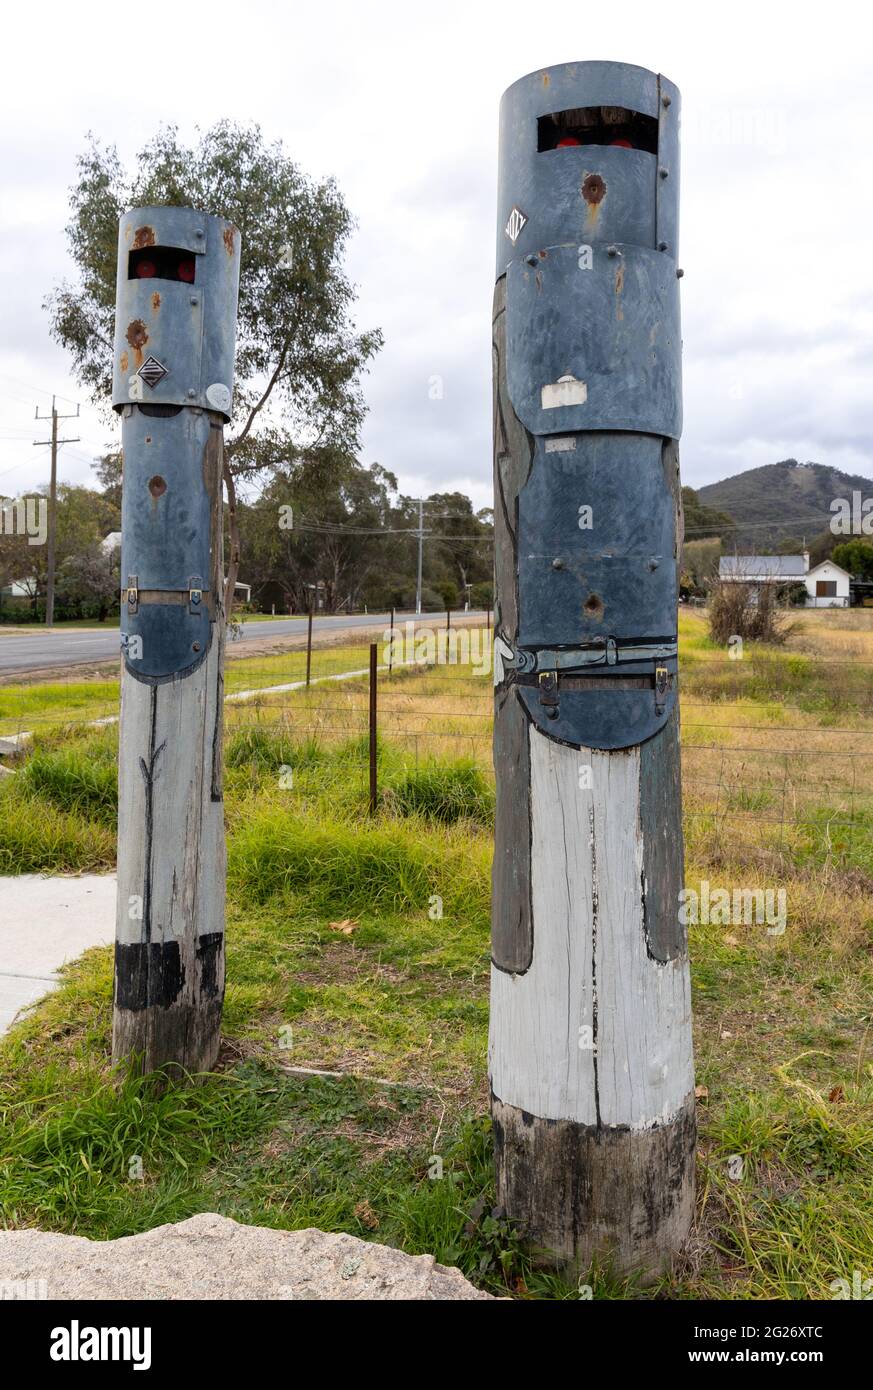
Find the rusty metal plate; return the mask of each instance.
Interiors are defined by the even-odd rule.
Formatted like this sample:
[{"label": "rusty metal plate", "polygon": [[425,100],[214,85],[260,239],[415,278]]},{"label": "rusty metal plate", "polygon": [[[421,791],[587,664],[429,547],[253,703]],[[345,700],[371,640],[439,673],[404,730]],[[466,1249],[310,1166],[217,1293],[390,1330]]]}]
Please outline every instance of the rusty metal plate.
[{"label": "rusty metal plate", "polygon": [[677,439],[681,432],[681,350],[678,284],[671,257],[635,245],[617,244],[612,256],[604,244],[589,248],[590,254],[575,246],[550,247],[534,266],[516,258],[507,270],[507,384],[512,407],[527,429],[536,434],[613,430],[638,431]]}]

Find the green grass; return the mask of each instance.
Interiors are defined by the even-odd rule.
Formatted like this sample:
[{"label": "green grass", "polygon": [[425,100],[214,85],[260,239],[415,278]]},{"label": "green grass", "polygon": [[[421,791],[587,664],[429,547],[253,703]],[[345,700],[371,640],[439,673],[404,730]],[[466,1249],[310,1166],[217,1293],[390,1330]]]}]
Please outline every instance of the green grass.
[{"label": "green grass", "polygon": [[[313,695],[231,713],[227,735],[228,977],[220,1067],[198,1085],[165,1090],[110,1071],[112,950],[96,948],[65,971],[64,983],[0,1042],[0,1208],[5,1220],[109,1239],[209,1209],[255,1224],[347,1231],[456,1264],[485,1289],[518,1297],[561,1299],[579,1296],[572,1286],[532,1268],[516,1232],[495,1214],[486,1076],[492,791],[481,761],[429,754],[419,761],[407,742],[385,735],[379,746],[380,811],[368,815],[365,743],[350,719],[336,737],[312,727]],[[805,811],[809,826],[775,828],[741,817],[770,815],[773,787],[749,779],[736,783],[729,823],[711,809],[690,818],[686,834],[686,882],[719,885],[785,884],[788,892],[788,930],[773,938],[761,927],[695,926],[691,938],[699,1133],[699,1223],[688,1255],[667,1278],[643,1290],[598,1268],[590,1275],[595,1297],[829,1299],[832,1280],[873,1275],[873,1224],[869,1187],[873,1145],[872,819],[862,805],[849,834],[824,796]],[[116,730],[50,729],[40,734],[17,775],[0,785],[0,868],[95,868],[112,862],[112,784]],[[746,690],[737,722],[795,723],[798,715],[776,664],[758,698]],[[404,673],[389,688],[410,701],[433,680]],[[346,1073],[345,1079],[306,1077],[287,1068],[318,1068]],[[706,653],[697,628],[690,624],[690,648]],[[725,704],[715,693],[711,728]]]}]

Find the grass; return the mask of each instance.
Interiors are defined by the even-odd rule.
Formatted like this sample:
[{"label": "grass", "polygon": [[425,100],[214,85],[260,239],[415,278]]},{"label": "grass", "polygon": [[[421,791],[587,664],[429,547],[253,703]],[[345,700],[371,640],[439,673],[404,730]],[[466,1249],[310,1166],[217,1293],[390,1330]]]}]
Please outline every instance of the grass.
[{"label": "grass", "polygon": [[[437,666],[425,672],[398,671],[380,687],[379,814],[367,815],[365,681],[228,706],[226,768],[228,832],[228,984],[220,1065],[201,1085],[157,1093],[146,1083],[110,1070],[111,950],[98,948],[67,968],[62,989],[39,1004],[0,1045],[0,1208],[6,1221],[109,1238],[210,1209],[260,1225],[346,1230],[458,1265],[483,1288],[521,1298],[575,1298],[576,1289],[531,1267],[516,1233],[494,1214],[486,1072],[492,784],[489,772],[488,683],[460,667]],[[643,1290],[598,1268],[591,1276],[595,1297],[828,1299],[832,1280],[873,1273],[873,1224],[869,1187],[873,1145],[872,807],[857,759],[873,731],[873,713],[839,666],[816,665],[816,651],[840,651],[837,629],[810,622],[774,660],[765,653],[737,677],[737,693],[712,682],[715,652],[697,615],[682,615],[687,884],[786,886],[789,924],[781,937],[757,927],[692,926],[691,949],[699,1113],[699,1217],[689,1252],[668,1278]],[[41,731],[17,775],[0,787],[0,868],[97,869],[112,863],[114,728]],[[862,659],[872,632],[847,626],[853,661]],[[823,715],[803,706],[816,681],[824,693]],[[302,1076],[288,1067],[340,1071],[340,1079]]]}]

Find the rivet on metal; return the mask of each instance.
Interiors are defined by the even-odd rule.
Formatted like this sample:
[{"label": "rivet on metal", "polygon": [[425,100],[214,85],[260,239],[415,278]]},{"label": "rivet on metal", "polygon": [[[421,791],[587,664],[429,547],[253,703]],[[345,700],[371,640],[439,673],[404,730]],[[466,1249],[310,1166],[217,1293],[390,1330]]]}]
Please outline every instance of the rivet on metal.
[{"label": "rivet on metal", "polygon": [[669,171],[665,166],[660,166],[658,172],[660,179],[665,179],[669,176]]}]

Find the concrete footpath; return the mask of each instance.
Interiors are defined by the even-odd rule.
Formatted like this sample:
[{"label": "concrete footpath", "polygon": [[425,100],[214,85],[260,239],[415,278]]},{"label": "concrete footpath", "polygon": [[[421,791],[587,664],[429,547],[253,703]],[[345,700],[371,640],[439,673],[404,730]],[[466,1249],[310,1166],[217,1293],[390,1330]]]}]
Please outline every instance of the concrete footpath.
[{"label": "concrete footpath", "polygon": [[61,966],[82,954],[89,947],[114,941],[116,880],[114,875],[87,875],[64,877],[27,874],[0,878],[0,1034],[6,1032],[18,1013],[57,986],[57,973]]}]

